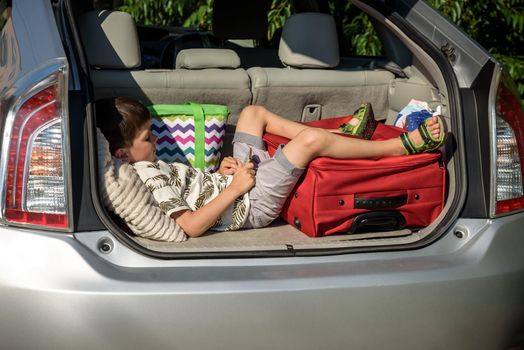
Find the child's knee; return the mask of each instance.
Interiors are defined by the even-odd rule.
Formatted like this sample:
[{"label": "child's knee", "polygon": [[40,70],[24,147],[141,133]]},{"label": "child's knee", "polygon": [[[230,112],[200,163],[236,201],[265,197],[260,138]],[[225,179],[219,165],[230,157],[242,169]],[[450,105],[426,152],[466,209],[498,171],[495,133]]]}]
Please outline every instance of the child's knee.
[{"label": "child's knee", "polygon": [[301,132],[296,136],[296,140],[298,141],[305,151],[308,151],[315,155],[319,154],[326,145],[327,139],[329,132],[322,129],[310,128],[311,129],[306,129]]},{"label": "child's knee", "polygon": [[256,105],[249,105],[245,107],[241,111],[240,115],[240,119],[245,119],[251,121],[255,120],[253,119],[258,119],[263,117],[265,112],[266,112],[266,108],[262,106]]}]

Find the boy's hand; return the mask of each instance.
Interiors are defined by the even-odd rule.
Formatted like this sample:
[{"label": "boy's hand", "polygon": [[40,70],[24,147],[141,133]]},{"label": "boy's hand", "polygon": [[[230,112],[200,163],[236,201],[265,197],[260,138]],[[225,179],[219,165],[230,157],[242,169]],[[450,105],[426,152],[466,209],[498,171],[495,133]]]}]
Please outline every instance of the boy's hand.
[{"label": "boy's hand", "polygon": [[235,190],[241,195],[249,191],[255,184],[255,179],[256,173],[253,162],[250,161],[245,164],[240,166],[235,173],[230,187]]},{"label": "boy's hand", "polygon": [[236,172],[242,165],[240,161],[232,157],[225,157],[222,161],[218,170],[219,173],[223,175],[232,175],[236,173]]}]

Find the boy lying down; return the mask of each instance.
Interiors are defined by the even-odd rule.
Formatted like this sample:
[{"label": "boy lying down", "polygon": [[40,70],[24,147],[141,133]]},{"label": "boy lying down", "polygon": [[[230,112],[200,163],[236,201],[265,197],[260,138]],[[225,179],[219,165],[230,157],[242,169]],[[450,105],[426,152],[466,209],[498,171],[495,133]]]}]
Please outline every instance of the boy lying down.
[{"label": "boy lying down", "polygon": [[[216,173],[205,172],[180,163],[168,163],[155,159],[156,139],[150,130],[151,117],[148,110],[139,102],[120,97],[97,101],[97,125],[108,141],[111,155],[132,165],[155,199],[162,212],[174,220],[189,237],[198,237],[208,230],[224,231],[267,226],[278,217],[286,199],[309,162],[317,157],[323,156],[340,159],[383,157],[432,151],[442,146],[446,137],[441,118],[437,116],[429,118],[414,131],[404,133],[396,138],[379,141],[345,137],[337,134],[342,132],[356,136],[370,136],[370,128],[374,120],[369,104],[359,108],[349,123],[336,130],[328,130],[312,127],[285,119],[260,106],[251,105],[244,108],[240,115],[233,140],[233,157],[225,157]],[[287,145],[279,147],[273,157],[268,156],[261,136],[266,132],[291,139]]]}]

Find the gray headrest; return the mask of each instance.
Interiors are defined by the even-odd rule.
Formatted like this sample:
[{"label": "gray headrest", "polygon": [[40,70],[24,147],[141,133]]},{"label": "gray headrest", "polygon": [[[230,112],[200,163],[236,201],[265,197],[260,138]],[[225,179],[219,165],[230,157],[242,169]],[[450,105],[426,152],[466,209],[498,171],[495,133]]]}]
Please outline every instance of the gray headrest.
[{"label": "gray headrest", "polygon": [[269,9],[269,2],[266,0],[214,0],[213,4],[212,27],[214,35],[222,39],[267,39],[268,22],[267,13]]},{"label": "gray headrest", "polygon": [[279,55],[280,59],[284,65],[300,68],[329,68],[336,67],[339,63],[339,49],[335,22],[332,16],[320,13],[299,13],[289,17],[284,26],[283,29],[279,47]]},{"label": "gray headrest", "polygon": [[141,59],[138,35],[134,21],[128,13],[102,10],[102,11],[95,10],[83,14],[79,19],[79,27],[84,46],[90,66],[94,67],[110,69],[130,69],[139,67],[141,64]]},{"label": "gray headrest", "polygon": [[176,69],[194,69],[217,68],[226,68],[235,69],[240,66],[240,59],[238,55],[235,51],[228,49],[217,49],[198,48],[194,49],[184,49],[176,56]]}]

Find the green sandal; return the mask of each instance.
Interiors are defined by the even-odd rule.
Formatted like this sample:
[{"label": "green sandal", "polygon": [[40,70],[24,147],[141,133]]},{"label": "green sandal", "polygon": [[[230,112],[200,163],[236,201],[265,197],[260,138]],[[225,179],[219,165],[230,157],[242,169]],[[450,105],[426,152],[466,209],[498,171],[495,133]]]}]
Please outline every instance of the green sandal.
[{"label": "green sandal", "polygon": [[377,122],[375,119],[373,111],[370,103],[363,103],[353,114],[353,118],[361,121],[357,125],[353,125],[349,123],[345,123],[340,125],[339,129],[342,133],[360,137],[364,139],[370,139],[377,126]]},{"label": "green sandal", "polygon": [[432,151],[442,147],[444,143],[446,138],[446,134],[444,130],[442,121],[440,117],[438,117],[438,122],[440,126],[441,133],[438,139],[434,138],[428,129],[427,124],[430,119],[426,119],[426,121],[419,124],[418,129],[422,139],[422,144],[416,146],[413,141],[409,137],[409,132],[406,132],[400,135],[401,141],[407,155],[417,154],[419,153]]}]

